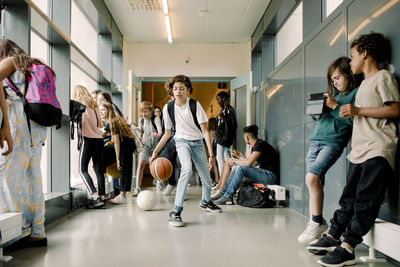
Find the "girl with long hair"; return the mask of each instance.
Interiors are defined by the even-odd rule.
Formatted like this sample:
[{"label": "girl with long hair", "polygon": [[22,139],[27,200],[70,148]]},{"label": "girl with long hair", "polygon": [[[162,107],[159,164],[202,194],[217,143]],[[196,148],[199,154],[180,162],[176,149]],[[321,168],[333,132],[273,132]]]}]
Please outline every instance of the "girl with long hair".
[{"label": "girl with long hair", "polygon": [[126,203],[126,192],[130,192],[132,179],[133,155],[134,150],[135,152],[136,146],[134,140],[134,136],[129,126],[121,117],[117,116],[115,112],[112,104],[104,102],[100,106],[101,117],[104,121],[110,125],[110,129],[115,151],[117,163],[117,167],[120,172],[120,188],[121,194],[116,197],[112,202],[119,203]]},{"label": "girl with long hair", "polygon": [[109,103],[112,105],[115,112],[118,116],[124,120],[125,120],[124,116],[121,110],[119,109],[117,105],[113,103],[112,99],[110,94],[106,92],[100,91],[97,95],[97,101],[99,105],[105,102]]},{"label": "girl with long hair", "polygon": [[[22,100],[4,79],[8,77],[18,88],[23,94],[25,91],[25,80],[31,73],[30,71],[32,64],[46,65],[38,59],[29,56],[17,44],[10,40],[6,39],[0,39],[0,78],[4,91],[0,89],[0,103],[3,113],[3,124],[0,136],[4,136],[8,144],[8,148],[3,146],[3,140],[0,138],[1,146],[1,153],[6,156],[0,158],[0,212],[21,212],[22,216],[22,240],[23,246],[47,246],[47,240],[44,226],[45,216],[45,205],[42,184],[42,177],[40,164],[42,152],[42,146],[46,138],[46,127],[40,125],[30,120],[31,127],[29,131],[27,118],[24,109]],[[3,92],[7,95],[6,106],[7,112],[4,112]],[[10,129],[12,140],[4,133],[7,132],[7,126]],[[8,154],[12,148],[14,153]]]},{"label": "girl with long hair", "polygon": [[[103,154],[103,137],[100,132],[100,128],[102,127],[100,112],[97,102],[93,99],[88,90],[83,85],[76,85],[73,91],[72,99],[77,101],[86,106],[86,109],[82,116],[82,129],[83,143],[80,151],[79,160],[79,172],[92,198],[87,207],[90,208],[100,208],[105,206],[104,198],[105,192],[105,181],[102,168]],[[97,192],[92,179],[88,171],[88,166],[91,159],[92,161],[97,180],[98,190]]]}]

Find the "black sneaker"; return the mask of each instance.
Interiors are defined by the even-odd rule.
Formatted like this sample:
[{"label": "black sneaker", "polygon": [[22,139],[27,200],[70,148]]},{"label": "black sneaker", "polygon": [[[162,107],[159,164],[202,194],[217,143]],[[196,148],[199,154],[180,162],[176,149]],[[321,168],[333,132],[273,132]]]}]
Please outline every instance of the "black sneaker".
[{"label": "black sneaker", "polygon": [[341,245],[341,241],[339,240],[335,240],[324,233],[321,238],[316,242],[307,246],[307,250],[313,254],[322,255],[335,250],[335,248]]},{"label": "black sneaker", "polygon": [[168,223],[172,226],[176,227],[180,227],[184,226],[184,224],[181,218],[180,213],[181,212],[171,211],[170,211],[168,219]]},{"label": "black sneaker", "polygon": [[223,210],[221,208],[216,205],[211,201],[207,202],[209,203],[203,203],[201,200],[199,204],[200,208],[201,208],[210,212],[215,213],[219,213]]},{"label": "black sneaker", "polygon": [[90,209],[102,208],[105,207],[105,201],[103,200],[99,197],[95,200],[91,200],[87,205],[87,208]]},{"label": "black sneaker", "polygon": [[355,254],[353,253],[348,252],[345,248],[338,246],[331,252],[327,255],[326,255],[319,260],[318,259],[318,263],[324,266],[334,267],[338,267],[350,265],[356,265]]}]

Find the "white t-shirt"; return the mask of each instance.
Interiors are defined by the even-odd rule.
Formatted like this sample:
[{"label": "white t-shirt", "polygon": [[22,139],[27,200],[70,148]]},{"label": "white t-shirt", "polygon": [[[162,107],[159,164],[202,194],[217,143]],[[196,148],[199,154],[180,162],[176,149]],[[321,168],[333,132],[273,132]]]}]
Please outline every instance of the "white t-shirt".
[{"label": "white t-shirt", "polygon": [[[176,128],[175,139],[196,140],[203,139],[203,134],[201,130],[197,127],[194,121],[192,114],[190,110],[189,101],[188,97],[186,103],[182,106],[174,105],[175,127]],[[196,101],[197,106],[196,110],[197,120],[199,124],[207,122],[208,120],[207,116],[204,110],[198,101]],[[172,129],[173,125],[168,112],[168,105],[164,105],[163,114],[165,129]]]},{"label": "white t-shirt", "polygon": [[[349,161],[356,164],[359,164],[371,158],[380,156],[385,158],[394,170],[396,149],[398,139],[396,133],[396,126],[393,119],[382,119],[363,116],[356,116],[354,119],[352,137],[352,149],[348,156]],[[393,75],[386,70],[382,70],[362,82],[357,93],[354,105],[358,107],[368,107],[372,108],[383,107],[385,102],[400,102],[400,98],[397,83]]]},{"label": "white t-shirt", "polygon": [[[142,143],[150,147],[153,147],[155,143],[156,145],[157,143],[159,138],[155,137],[153,137],[154,129],[151,119],[147,119],[143,118],[143,126],[142,123],[139,123],[139,127],[142,132],[143,130]],[[162,130],[161,121],[159,117],[155,117],[154,120],[155,125],[157,129],[157,132]]]}]

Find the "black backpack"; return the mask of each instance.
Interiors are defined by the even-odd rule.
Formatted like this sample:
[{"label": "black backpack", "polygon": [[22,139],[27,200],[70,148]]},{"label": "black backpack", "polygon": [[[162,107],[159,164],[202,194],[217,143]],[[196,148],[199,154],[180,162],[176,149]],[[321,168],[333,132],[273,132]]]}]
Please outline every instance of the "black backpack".
[{"label": "black backpack", "polygon": [[[194,120],[195,125],[197,126],[200,131],[202,131],[197,119],[197,101],[193,99],[189,98],[189,105],[192,116]],[[172,122],[173,126],[173,131],[175,131],[176,124],[175,119],[174,110],[175,104],[175,100],[170,102],[167,105],[168,114]]]},{"label": "black backpack", "polygon": [[268,208],[272,207],[276,204],[273,200],[273,192],[264,185],[262,184],[255,184],[251,182],[244,182],[242,186],[238,191],[237,204],[243,206],[253,208]]},{"label": "black backpack", "polygon": [[70,116],[71,126],[70,131],[72,140],[74,139],[75,125],[76,123],[77,131],[78,142],[77,146],[78,150],[80,150],[82,143],[83,139],[81,131],[82,131],[82,115],[85,111],[86,110],[86,106],[77,101],[73,100],[70,100]]}]

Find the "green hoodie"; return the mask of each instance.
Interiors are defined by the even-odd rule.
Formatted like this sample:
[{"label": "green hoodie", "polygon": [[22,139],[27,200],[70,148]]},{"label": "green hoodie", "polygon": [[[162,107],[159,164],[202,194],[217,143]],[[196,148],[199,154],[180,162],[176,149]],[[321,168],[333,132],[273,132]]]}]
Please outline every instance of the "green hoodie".
[{"label": "green hoodie", "polygon": [[340,118],[340,114],[339,114],[341,106],[345,104],[354,104],[355,98],[358,88],[354,88],[348,95],[345,95],[341,92],[333,96],[336,101],[338,105],[334,110],[328,109],[328,111],[324,112],[318,122],[310,138],[312,140],[320,142],[326,145],[328,145],[342,148],[346,146],[350,138],[352,133],[353,119]]}]

